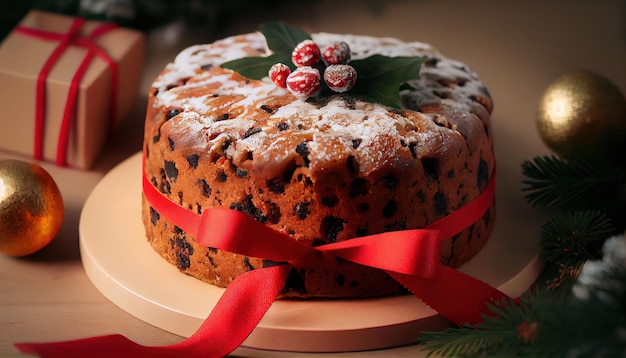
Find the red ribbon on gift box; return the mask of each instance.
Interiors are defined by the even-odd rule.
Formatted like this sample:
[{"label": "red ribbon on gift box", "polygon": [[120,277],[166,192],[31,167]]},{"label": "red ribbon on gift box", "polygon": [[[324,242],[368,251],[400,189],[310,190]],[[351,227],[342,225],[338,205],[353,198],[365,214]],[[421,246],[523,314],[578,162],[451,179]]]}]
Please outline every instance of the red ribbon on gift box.
[{"label": "red ribbon on gift box", "polygon": [[46,116],[46,79],[55,64],[70,45],[82,47],[87,50],[85,55],[71,81],[67,100],[65,106],[57,144],[56,164],[60,166],[67,166],[67,151],[69,140],[69,136],[75,112],[80,83],[94,56],[101,58],[110,68],[112,77],[111,88],[110,121],[109,128],[110,132],[113,130],[117,108],[118,65],[104,50],[94,43],[95,39],[111,30],[117,28],[117,24],[109,23],[104,23],[95,28],[87,37],[81,37],[79,33],[85,20],[81,18],[75,18],[66,33],[60,33],[21,26],[16,27],[15,32],[49,41],[58,41],[58,44],[43,66],[38,75],[36,89],[35,123],[33,157],[37,160],[43,160],[43,147]]},{"label": "red ribbon on gift box", "polygon": [[160,193],[144,174],[142,183],[144,196],[153,208],[172,223],[194,237],[198,244],[239,254],[276,261],[278,265],[246,272],[231,282],[216,305],[200,327],[191,337],[177,344],[159,347],[140,345],[119,334],[64,342],[15,344],[22,352],[38,354],[43,357],[101,357],[122,356],[145,357],[219,357],[227,355],[244,342],[263,317],[283,288],[290,270],[310,260],[319,260],[322,255],[332,255],[364,265],[384,270],[442,316],[459,325],[480,323],[484,315],[491,315],[487,304],[497,304],[509,296],[479,280],[440,263],[440,242],[468,228],[485,214],[494,200],[495,192],[495,174],[483,192],[470,203],[422,229],[387,232],[314,247],[301,243],[239,211],[219,208],[207,208],[200,214],[180,206]]}]

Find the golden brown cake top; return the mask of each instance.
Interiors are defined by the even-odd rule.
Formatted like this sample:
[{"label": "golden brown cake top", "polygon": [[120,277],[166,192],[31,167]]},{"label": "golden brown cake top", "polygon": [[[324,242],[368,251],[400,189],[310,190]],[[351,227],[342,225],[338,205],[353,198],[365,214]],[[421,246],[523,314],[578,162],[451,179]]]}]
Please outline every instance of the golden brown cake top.
[{"label": "golden brown cake top", "polygon": [[345,165],[346,158],[353,157],[359,165],[358,171],[364,175],[385,166],[403,166],[412,158],[437,155],[454,149],[450,143],[459,142],[465,122],[488,116],[491,111],[491,99],[475,73],[462,63],[446,58],[429,45],[417,42],[404,42],[397,39],[323,33],[311,34],[312,38],[321,47],[339,41],[347,41],[352,52],[352,59],[361,59],[374,54],[389,56],[425,56],[419,79],[408,80],[409,87],[400,91],[404,110],[397,110],[348,95],[336,95],[323,100],[300,101],[287,90],[276,85],[268,79],[252,80],[220,66],[224,62],[248,56],[261,56],[269,54],[264,37],[258,32],[223,39],[210,44],[192,46],[182,51],[153,82],[154,105],[166,111],[175,110],[176,115],[166,123],[169,136],[181,147],[211,156],[225,155],[233,160],[234,164],[260,177],[273,178],[290,164],[305,162],[313,178],[318,171],[329,171],[339,165]]}]

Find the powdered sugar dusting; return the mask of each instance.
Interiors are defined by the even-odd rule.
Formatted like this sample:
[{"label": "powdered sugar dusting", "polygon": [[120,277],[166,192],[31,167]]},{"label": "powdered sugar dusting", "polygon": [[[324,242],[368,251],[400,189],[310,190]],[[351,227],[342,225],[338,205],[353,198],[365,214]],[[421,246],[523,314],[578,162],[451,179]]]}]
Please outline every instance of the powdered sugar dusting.
[{"label": "powdered sugar dusting", "polygon": [[420,108],[433,105],[452,108],[457,112],[468,113],[474,111],[477,99],[489,97],[475,74],[462,63],[446,58],[430,45],[418,42],[403,42],[397,39],[323,33],[312,34],[313,39],[323,48],[335,42],[344,41],[350,45],[352,59],[360,59],[376,54],[390,56],[424,56],[428,59],[422,69],[420,78],[408,81],[411,88],[401,91],[403,103],[414,111],[394,111],[384,106],[344,96],[335,96],[322,103],[306,102],[296,99],[289,91],[274,84],[268,78],[261,81],[247,79],[230,70],[219,68],[220,63],[246,56],[262,56],[270,53],[260,32],[227,38],[208,45],[196,45],[184,50],[164,70],[152,85],[157,91],[154,107],[177,108],[182,112],[162,127],[173,140],[208,155],[221,150],[226,140],[229,144],[225,152],[218,154],[228,156],[237,165],[253,171],[271,176],[297,157],[294,147],[305,141],[309,150],[309,170],[314,174],[345,162],[345,158],[352,156],[359,162],[359,172],[367,173],[411,155],[408,146],[419,146],[425,151],[437,151],[444,146],[445,137],[452,135],[460,136],[455,126],[441,126],[442,121],[447,123],[443,109],[421,113]]}]

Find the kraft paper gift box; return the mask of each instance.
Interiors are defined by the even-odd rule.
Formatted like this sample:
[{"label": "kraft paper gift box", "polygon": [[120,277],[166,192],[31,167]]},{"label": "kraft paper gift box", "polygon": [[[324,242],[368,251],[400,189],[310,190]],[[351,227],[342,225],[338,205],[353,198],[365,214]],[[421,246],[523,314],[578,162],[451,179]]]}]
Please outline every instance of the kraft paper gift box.
[{"label": "kraft paper gift box", "polygon": [[145,47],[145,36],[140,32],[105,23],[38,11],[30,11],[0,46],[0,107],[2,111],[0,118],[0,150],[24,154],[38,160],[55,161],[58,165],[89,169],[105,145],[112,128],[117,127],[132,108],[137,97],[144,59]]}]

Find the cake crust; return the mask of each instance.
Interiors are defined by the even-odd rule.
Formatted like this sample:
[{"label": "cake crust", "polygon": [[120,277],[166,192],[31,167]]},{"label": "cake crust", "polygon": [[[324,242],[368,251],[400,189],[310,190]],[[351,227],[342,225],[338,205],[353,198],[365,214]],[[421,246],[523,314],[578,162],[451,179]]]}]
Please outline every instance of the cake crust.
[{"label": "cake crust", "polygon": [[[483,191],[493,172],[495,162],[490,117],[492,102],[489,94],[476,75],[464,64],[446,58],[431,46],[421,43],[407,43],[394,39],[320,33],[311,36],[322,45],[341,40],[349,43],[355,59],[377,53],[392,56],[426,56],[419,79],[408,80],[408,87],[400,92],[404,110],[396,110],[344,94],[320,100],[300,101],[286,90],[269,82],[252,80],[219,66],[223,62],[240,57],[266,55],[268,50],[261,34],[251,33],[185,49],[156,79],[149,94],[144,136],[145,175],[160,192],[183,207],[198,213],[209,207],[221,207],[242,211],[259,221],[310,245],[320,245],[383,232],[424,227],[473,200]],[[154,210],[144,198],[142,214],[148,240],[158,253],[185,273],[222,287],[244,272],[274,264],[259,258],[253,258],[199,246],[192,237]],[[370,297],[402,292],[403,288],[383,271],[335,258],[328,258],[317,266],[294,268],[283,291],[282,297]],[[442,243],[442,263],[458,268],[483,247],[493,227],[496,207],[493,203],[486,214],[467,230]]]}]

